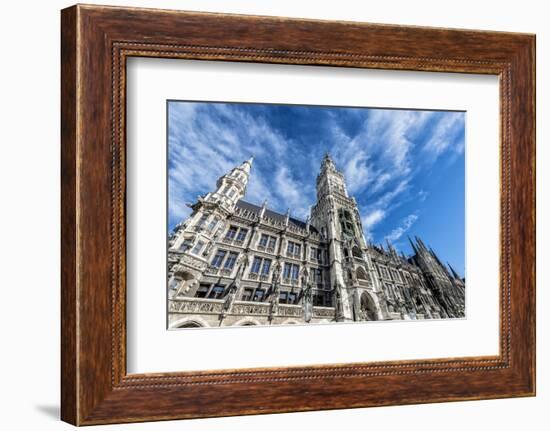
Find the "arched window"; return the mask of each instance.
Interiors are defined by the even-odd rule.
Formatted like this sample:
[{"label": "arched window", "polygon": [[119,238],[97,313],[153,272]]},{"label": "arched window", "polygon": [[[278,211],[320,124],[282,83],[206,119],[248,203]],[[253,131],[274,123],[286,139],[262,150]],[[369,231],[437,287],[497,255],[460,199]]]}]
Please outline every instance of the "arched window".
[{"label": "arched window", "polygon": [[203,326],[199,323],[195,321],[187,321],[178,326],[178,328],[198,328]]},{"label": "arched window", "polygon": [[358,246],[354,246],[352,249],[352,253],[354,257],[361,258],[362,258],[362,252]]},{"label": "arched window", "polygon": [[244,322],[241,326],[256,326],[256,323],[255,323],[251,321],[246,321],[248,322]]},{"label": "arched window", "polygon": [[364,269],[365,268],[359,267],[356,272],[357,278],[363,280],[369,280],[368,275]]},{"label": "arched window", "polygon": [[370,321],[377,320],[377,314],[376,307],[373,300],[368,293],[364,292],[361,296],[360,301],[360,308],[362,312],[362,320],[366,320]]}]

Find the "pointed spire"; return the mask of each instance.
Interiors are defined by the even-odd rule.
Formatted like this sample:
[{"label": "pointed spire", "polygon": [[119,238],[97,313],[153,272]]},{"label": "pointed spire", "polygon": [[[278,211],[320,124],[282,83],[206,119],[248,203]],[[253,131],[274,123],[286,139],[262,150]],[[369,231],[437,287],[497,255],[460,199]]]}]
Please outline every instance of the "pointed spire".
[{"label": "pointed spire", "polygon": [[427,248],[421,239],[417,236],[415,236],[415,239],[419,247],[422,251],[428,252],[428,250]]},{"label": "pointed spire", "polygon": [[450,264],[450,263],[447,262],[447,265],[450,269],[454,277],[458,279],[462,279],[461,278],[457,272],[455,270]]},{"label": "pointed spire", "polygon": [[254,156],[252,156],[247,160],[245,161],[241,164],[240,169],[246,172],[247,174],[250,173],[250,172],[254,158]]},{"label": "pointed spire", "polygon": [[262,205],[262,209],[261,209],[259,217],[262,218],[264,217],[265,212],[267,208],[267,203],[268,203],[267,199],[265,199]]},{"label": "pointed spire", "polygon": [[416,246],[409,235],[407,235],[408,240],[412,248],[414,253],[418,253],[417,247]]},{"label": "pointed spire", "polygon": [[335,169],[335,165],[333,160],[330,155],[328,151],[326,152],[321,165],[321,170],[328,169],[326,168]]},{"label": "pointed spire", "polygon": [[288,208],[286,213],[285,226],[288,226],[289,225],[290,213],[290,208]]}]

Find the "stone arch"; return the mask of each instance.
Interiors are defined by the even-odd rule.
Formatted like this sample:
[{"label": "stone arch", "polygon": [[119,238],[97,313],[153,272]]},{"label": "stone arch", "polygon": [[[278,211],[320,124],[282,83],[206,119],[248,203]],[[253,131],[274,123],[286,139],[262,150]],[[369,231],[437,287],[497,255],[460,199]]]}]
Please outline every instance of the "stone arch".
[{"label": "stone arch", "polygon": [[190,328],[194,328],[209,327],[208,323],[202,318],[197,316],[191,317],[185,317],[178,320],[171,324],[170,328],[175,329]]},{"label": "stone arch", "polygon": [[258,326],[262,324],[257,320],[249,317],[246,317],[236,322],[233,326]]},{"label": "stone arch", "polygon": [[360,298],[360,307],[361,313],[364,319],[370,321],[377,320],[377,309],[374,301],[370,294],[366,292],[363,292]]},{"label": "stone arch", "polygon": [[300,322],[295,319],[288,319],[284,321],[280,324],[287,325],[294,325],[303,323],[304,322]]}]

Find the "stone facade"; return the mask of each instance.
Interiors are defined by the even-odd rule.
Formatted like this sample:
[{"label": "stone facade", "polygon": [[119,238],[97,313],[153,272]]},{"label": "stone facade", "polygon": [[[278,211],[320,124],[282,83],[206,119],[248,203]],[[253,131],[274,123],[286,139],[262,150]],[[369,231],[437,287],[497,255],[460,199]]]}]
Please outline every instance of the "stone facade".
[{"label": "stone facade", "polygon": [[435,253],[418,238],[411,242],[415,254],[409,257],[399,253],[389,244],[385,247],[366,243],[356,200],[348,195],[344,177],[327,153],[322,163],[317,180],[317,201],[306,221],[270,210],[265,202],[260,206],[243,201],[252,167],[252,158],[217,180],[216,190],[199,197],[192,206],[192,215],[176,227],[169,238],[168,263],[168,323],[171,328],[293,324],[405,319],[462,318],[465,312],[465,281],[450,267],[443,265]]}]

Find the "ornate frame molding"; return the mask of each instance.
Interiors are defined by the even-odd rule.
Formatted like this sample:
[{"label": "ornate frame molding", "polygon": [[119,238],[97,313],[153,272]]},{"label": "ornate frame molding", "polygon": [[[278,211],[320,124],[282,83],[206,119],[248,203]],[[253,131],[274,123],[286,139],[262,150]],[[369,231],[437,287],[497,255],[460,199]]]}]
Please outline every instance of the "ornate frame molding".
[{"label": "ornate frame molding", "polygon": [[[62,11],[62,419],[74,424],[91,424],[384,405],[534,395],[535,369],[535,250],[534,35],[284,19],[79,5]],[[126,59],[133,56],[390,69],[492,74],[500,76],[501,132],[501,168],[500,355],[493,357],[475,357],[298,367],[128,375],[126,371],[125,273],[126,125]],[[253,390],[263,395],[252,400],[242,394]],[[310,397],[300,397],[307,388]]]}]

